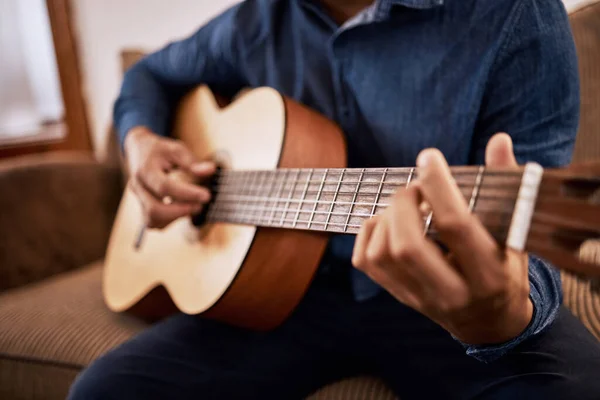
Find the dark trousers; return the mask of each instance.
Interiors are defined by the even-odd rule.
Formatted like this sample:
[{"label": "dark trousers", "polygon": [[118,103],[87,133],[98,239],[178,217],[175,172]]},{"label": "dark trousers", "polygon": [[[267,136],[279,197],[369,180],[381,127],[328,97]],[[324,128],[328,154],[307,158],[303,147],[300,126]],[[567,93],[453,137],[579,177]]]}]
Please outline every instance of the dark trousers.
[{"label": "dark trousers", "polygon": [[569,311],[562,309],[557,320],[544,334],[523,343],[496,362],[484,364],[466,355],[462,346],[446,332],[426,318],[402,305],[386,293],[362,303],[354,302],[347,281],[320,276],[292,316],[280,328],[268,333],[249,332],[197,317],[177,315],[152,327],[95,362],[79,376],[72,388],[69,400],[118,399],[134,400],[139,399],[300,399],[331,381],[358,374],[370,374],[382,377],[402,400],[421,399],[484,399],[488,400],[553,399],[600,400],[600,348],[597,341]]}]

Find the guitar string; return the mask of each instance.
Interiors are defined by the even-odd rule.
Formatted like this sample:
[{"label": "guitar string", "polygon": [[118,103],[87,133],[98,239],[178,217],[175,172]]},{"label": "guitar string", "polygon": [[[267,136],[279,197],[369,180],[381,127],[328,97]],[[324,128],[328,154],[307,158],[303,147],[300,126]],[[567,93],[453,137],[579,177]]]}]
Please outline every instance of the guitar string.
[{"label": "guitar string", "polygon": [[[550,221],[549,225],[560,226],[562,221],[554,216],[538,212],[533,214],[532,219],[532,227],[536,226],[537,231],[550,231],[555,235],[573,238],[578,237],[582,239],[588,239],[600,233],[600,229],[591,229],[587,228],[579,231],[570,229],[567,226],[568,231],[552,231],[552,228],[545,225],[539,226]],[[231,218],[243,220],[263,222],[264,219],[254,214],[242,214],[238,213],[234,210],[228,210],[220,209],[216,214],[211,216],[210,219],[221,218]],[[512,211],[508,210],[498,211],[489,209],[475,211],[476,215],[481,216],[492,214],[500,217],[512,215]],[[348,224],[337,222],[316,221],[313,219],[311,224],[355,227],[356,228],[361,226],[354,223],[348,223]],[[282,216],[285,223],[308,224],[311,219],[288,219],[284,217],[288,216],[284,213]],[[374,217],[370,214],[360,214],[352,213],[351,216],[363,221]],[[511,223],[507,218],[501,218],[501,226],[509,227]],[[284,225],[271,223],[267,226],[278,227],[285,227]],[[301,214],[311,213],[311,210],[300,210]],[[332,213],[343,217],[349,215],[346,213]],[[428,216],[424,215],[420,217],[424,223],[427,220]],[[330,214],[327,211],[317,212],[322,215]],[[297,210],[289,210],[289,213],[295,213]],[[505,221],[509,223],[506,225],[502,225]],[[497,224],[495,221],[492,225]],[[435,219],[433,223],[435,227]]]},{"label": "guitar string", "polygon": [[[351,217],[372,217],[372,213],[361,213],[337,211],[331,211],[315,210],[314,214],[324,215],[341,216],[345,217],[349,215]],[[263,207],[257,205],[249,210],[247,210],[253,213],[256,212],[273,211],[276,213],[285,211],[281,208]],[[498,211],[492,208],[487,209],[477,209],[476,214],[493,213],[502,215],[505,214],[512,214],[512,211]],[[244,214],[238,212],[239,210],[235,206],[240,203],[233,203],[234,207],[218,207],[214,209],[216,213],[221,211],[226,212]],[[294,213],[297,211],[300,213],[309,214],[313,212],[312,210],[296,209],[288,209],[287,212]],[[248,214],[246,215],[254,216],[254,214]]]},{"label": "guitar string", "polygon": [[[354,174],[360,175],[361,168],[340,169],[334,168],[281,168],[276,170],[221,170],[215,173],[215,177],[234,177],[243,175],[260,174],[275,175],[282,174],[286,171],[294,172],[298,171],[302,174],[307,174],[313,171],[313,174],[323,174],[327,171],[330,174],[343,174],[347,175]],[[465,176],[478,175],[480,166],[467,166],[457,170],[450,166],[451,176]],[[509,171],[486,168],[486,175],[496,176],[519,177],[524,173],[520,170],[514,171]],[[388,176],[402,176],[409,175],[411,170],[415,170],[414,175],[418,176],[418,167],[403,167],[399,168],[388,168]],[[378,175],[384,173],[385,166],[378,168],[365,168],[364,175]],[[381,172],[376,170],[381,168]]]},{"label": "guitar string", "polygon": [[[386,196],[384,195],[393,196],[398,192],[395,190],[391,191],[371,192],[367,192],[361,191],[357,192],[353,191],[338,191],[324,190],[320,191],[314,190],[316,191],[307,191],[307,196],[312,194],[316,195],[320,194],[329,195],[354,195],[355,193],[361,196],[375,196],[379,195]],[[241,192],[233,190],[227,191],[219,190],[216,194],[217,196],[232,195],[237,195]],[[512,193],[508,192],[502,192],[495,195],[496,196],[503,199],[508,198],[512,198]],[[267,197],[270,199],[280,199],[280,197]],[[470,191],[472,189],[472,185],[466,189]],[[260,193],[262,190],[257,189],[256,192]],[[508,197],[500,197],[503,195],[510,196]],[[399,187],[396,189],[400,189],[403,187]],[[265,196],[260,198],[266,198]]]},{"label": "guitar string", "polygon": [[[334,233],[342,233],[348,229],[359,229],[363,226],[360,224],[349,224],[329,222],[328,226],[338,226],[342,230],[324,229],[325,221],[313,221],[310,228],[308,228],[309,220],[302,220],[296,221],[293,219],[285,219],[284,222],[290,225],[277,225],[265,223],[264,220],[249,220],[245,218],[240,218],[235,216],[221,216],[227,220],[211,221],[212,222],[226,222],[255,225],[266,227],[279,228],[289,228],[293,227],[293,223],[296,222],[296,228],[301,230],[328,231]],[[534,217],[529,232],[532,234],[542,234],[551,233],[554,238],[560,238],[584,241],[592,238],[592,236],[581,232],[558,230],[557,231],[550,227],[540,224],[539,218]],[[507,223],[491,224],[484,229],[491,233],[500,233],[507,234],[511,224]],[[428,233],[431,235],[439,235],[440,233],[434,224]],[[424,224],[427,218],[425,216],[422,220]],[[323,225],[323,229],[318,227]],[[501,237],[505,240],[505,235]],[[349,233],[357,233],[353,231]],[[302,226],[303,224],[307,227]]]},{"label": "guitar string", "polygon": [[[242,191],[253,192],[263,192],[265,188],[261,186],[251,186],[247,185],[242,188],[240,184],[227,184],[229,185],[214,186],[211,188],[209,185],[209,189],[214,189],[215,193],[238,193]],[[520,187],[539,187],[538,185],[530,184],[521,184],[509,185],[500,183],[496,184],[487,182],[481,186],[481,190],[488,189],[494,189],[510,191],[511,190],[517,191]],[[349,184],[355,185],[359,183],[361,184],[361,190],[357,192],[353,191],[343,191],[350,194],[358,193],[359,194],[377,194],[377,192],[370,192],[364,191],[369,189],[363,189],[362,185],[369,184],[379,186],[381,184],[374,182],[342,182],[342,185]],[[390,190],[394,191],[406,187],[406,182],[388,182],[387,185],[393,185],[392,187],[386,188],[382,188],[382,194],[386,193],[385,190]],[[474,184],[473,182],[455,182],[459,189],[472,189]],[[329,190],[326,191],[322,190],[321,193],[336,193],[335,191]],[[294,192],[303,191],[300,189],[296,189]],[[284,189],[285,194],[289,192],[289,190]],[[294,183],[306,183],[301,181],[298,181]],[[333,182],[329,185],[336,185],[338,184]],[[314,191],[310,190],[307,194]]]},{"label": "guitar string", "polygon": [[[266,208],[255,205],[250,201],[243,205],[253,214],[247,214],[241,213],[237,207],[239,203],[228,201],[223,202],[215,209],[211,211],[215,214],[248,220],[256,219],[256,212],[270,211],[274,214],[281,212],[280,221],[289,222],[290,220],[285,218],[288,213],[294,213],[299,216],[293,219],[296,223],[310,222],[310,220],[304,220],[299,217],[301,214],[310,214],[327,215],[329,220],[331,215],[364,219],[372,217],[373,213],[356,213],[349,211],[340,211],[306,210],[302,209],[303,204],[299,204],[298,208],[289,209],[289,203],[285,209],[277,208],[281,200],[273,200],[274,204],[270,205]],[[487,209],[482,209],[481,205],[486,204],[491,200],[497,200],[497,196],[490,197],[485,195],[480,197],[480,204],[474,212],[480,215],[486,213],[496,213],[496,215],[509,215],[513,212],[509,210],[500,211]],[[533,216],[533,221],[549,221],[556,225],[561,225],[562,220],[552,215],[546,215],[545,213],[535,212]],[[363,203],[363,205],[371,207],[374,206],[384,208],[389,205],[385,203]],[[585,228],[588,232],[592,232],[600,234],[600,229],[595,229]],[[352,224],[340,224],[333,221],[333,225],[352,227]],[[319,203],[329,204],[338,203],[324,200],[318,200]],[[323,224],[328,225],[328,222],[312,221],[316,224]],[[362,203],[356,202],[345,202],[348,204],[360,205]],[[581,238],[589,238],[591,235],[580,234]],[[569,237],[578,236],[570,233]],[[291,199],[285,199],[286,203]],[[306,199],[305,202],[311,202]],[[351,206],[348,210],[352,210]]]},{"label": "guitar string", "polygon": [[[289,184],[296,183],[300,183],[314,185],[326,184],[335,185],[337,184],[338,180],[315,180],[307,181],[306,177],[302,178],[284,180],[274,179],[269,181],[279,182],[282,181]],[[378,185],[382,182],[379,180],[369,180],[363,179],[361,180],[343,180],[341,184],[351,184],[355,185],[359,183],[364,184]],[[213,182],[214,186],[235,185],[247,182],[247,178],[243,179],[220,182]],[[405,184],[408,180],[384,180],[383,185]],[[507,182],[504,180],[500,180],[506,185],[511,185],[509,184],[517,185],[522,182],[520,178]],[[453,182],[472,183],[472,180],[453,180]],[[491,177],[485,176],[486,179],[494,178],[496,177]],[[260,186],[259,184],[254,186]]]},{"label": "guitar string", "polygon": [[[297,175],[295,179],[290,180],[280,176],[275,177],[273,184],[281,184],[284,189],[289,185],[296,185],[299,183],[306,185],[316,184],[325,186],[330,185],[338,185],[338,179],[328,180],[326,178],[318,180],[309,180]],[[235,179],[231,179],[221,182],[216,182],[215,189],[222,192],[226,188],[234,188],[233,192],[240,181],[244,184],[244,189],[250,192],[264,190],[263,185],[251,185],[247,187],[249,178],[245,173],[240,173],[245,176],[239,176]],[[383,180],[379,179],[376,181],[370,181],[363,179],[358,181],[354,180],[341,180],[341,185],[353,185],[360,184],[361,187],[368,185],[378,186],[384,189],[386,185],[397,188],[406,184],[409,180],[399,181],[394,180],[388,181],[386,176]],[[508,188],[517,190],[517,186],[522,187],[522,175],[515,175],[518,179],[507,182],[503,180],[499,183],[493,184],[490,179],[498,178],[499,175],[494,176],[493,172],[484,172],[486,182],[485,188]],[[465,182],[461,180],[454,182],[460,187],[467,185],[472,185],[476,183],[477,175],[472,174],[475,179]],[[235,175],[239,175],[238,170]],[[361,191],[360,193],[370,193]],[[256,174],[252,173],[253,178]],[[505,175],[508,173],[500,173]],[[528,187],[532,185],[526,184]],[[382,175],[386,172],[381,172]]]},{"label": "guitar string", "polygon": [[[273,182],[273,184],[283,183],[284,187],[289,185],[301,183],[311,185],[337,185],[338,180],[309,180],[305,177],[290,179],[277,179],[267,180],[267,182]],[[522,182],[522,177],[508,181],[505,179],[495,179],[496,177],[485,175],[486,186],[492,185],[488,181],[492,181],[496,187],[508,187],[519,186]],[[341,185],[371,185],[378,186],[382,184],[381,179],[372,181],[370,180],[363,179],[359,180],[345,180],[341,181]],[[223,187],[236,186],[240,184],[248,185],[248,177],[234,180],[219,182],[212,182],[213,187]],[[407,184],[407,180],[386,180],[383,181],[383,185],[393,185],[398,186]],[[473,180],[467,180],[461,179],[452,181],[458,185],[473,185],[477,176],[472,176]],[[264,189],[264,185],[251,184],[250,188]]]},{"label": "guitar string", "polygon": [[[275,183],[284,182],[284,185],[288,184],[299,183],[313,185],[327,184],[334,185],[338,184],[338,179],[315,179],[307,180],[307,177],[300,176],[293,179],[286,179],[282,177],[272,177],[271,179],[267,179],[267,183],[272,181]],[[234,185],[242,183],[247,184],[250,177],[236,177],[236,179],[232,179],[220,181],[213,179],[212,184],[217,187],[219,186]],[[381,184],[381,178],[370,180],[363,178],[358,180],[354,179],[345,179],[341,181],[342,185],[347,184],[358,185],[356,184],[377,185]],[[401,180],[393,180],[388,177],[383,181],[383,185],[398,185],[407,183],[407,179]],[[505,185],[516,185],[520,184],[522,180],[521,177],[507,181],[505,177],[500,181]],[[469,180],[461,179],[453,179],[454,182],[459,183],[468,183],[472,184],[475,180],[477,176],[471,176]],[[497,181],[498,176],[484,175],[487,180],[494,179],[492,180]],[[261,187],[263,186],[254,184],[255,187]]]},{"label": "guitar string", "polygon": [[[389,206],[389,203],[362,202],[340,201],[309,199],[304,199],[270,198],[269,202],[285,202],[307,204],[313,204],[315,203],[329,205],[333,203],[337,205],[364,206],[372,206],[375,204],[379,207]],[[239,196],[230,196],[226,199],[220,198],[217,196],[213,205],[226,201],[238,203],[240,204],[264,201],[265,197],[255,196],[245,196],[241,195]],[[498,199],[497,195],[485,195],[480,193],[479,198],[482,199]],[[531,197],[527,197],[516,195],[514,198],[515,201],[521,199],[532,199]]]}]

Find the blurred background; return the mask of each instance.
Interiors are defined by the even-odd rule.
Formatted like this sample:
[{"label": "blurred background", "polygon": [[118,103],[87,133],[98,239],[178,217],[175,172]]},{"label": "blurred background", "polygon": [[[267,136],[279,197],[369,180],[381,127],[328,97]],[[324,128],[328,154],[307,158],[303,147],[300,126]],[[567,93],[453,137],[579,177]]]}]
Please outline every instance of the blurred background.
[{"label": "blurred background", "polygon": [[184,0],[77,0],[0,0],[0,157],[14,156],[19,154],[67,149],[92,151],[100,160],[107,158],[108,134],[113,102],[118,92],[122,76],[122,52],[134,49],[147,52],[158,48],[173,40],[189,35],[209,19],[237,1],[233,0],[210,1]]},{"label": "blurred background", "polygon": [[[0,0],[0,383],[0,400],[63,399],[76,374],[97,357],[131,337],[146,326],[140,322],[109,313],[102,297],[103,260],[126,178],[111,129],[112,106],[119,90],[124,70],[143,55],[191,33],[237,0]],[[600,0],[563,0],[568,10],[577,48],[581,82],[581,120],[574,156],[576,162],[600,160]],[[563,273],[564,302],[600,340],[600,296],[591,292],[589,282]],[[362,379],[336,387],[315,398],[374,399],[392,399],[382,382]],[[596,257],[600,257],[600,246],[596,246]]]}]

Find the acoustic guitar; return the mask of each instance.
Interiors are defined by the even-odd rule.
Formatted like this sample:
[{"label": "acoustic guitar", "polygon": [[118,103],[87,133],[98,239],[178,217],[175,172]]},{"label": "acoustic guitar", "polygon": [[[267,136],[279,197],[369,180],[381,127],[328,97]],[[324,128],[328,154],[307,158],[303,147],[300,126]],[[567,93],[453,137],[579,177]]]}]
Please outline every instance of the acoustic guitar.
[{"label": "acoustic guitar", "polygon": [[[342,133],[336,125],[321,115],[269,88],[248,90],[229,104],[220,103],[207,86],[201,86],[185,97],[179,106],[174,125],[174,136],[184,142],[199,159],[214,159],[220,167],[210,183],[214,198],[200,215],[178,219],[162,230],[145,230],[141,205],[131,190],[126,188],[114,225],[106,258],[103,287],[105,300],[111,311],[132,313],[149,320],[156,320],[177,311],[205,316],[255,330],[270,330],[283,322],[302,298],[314,276],[331,234],[356,234],[363,221],[381,212],[392,195],[419,177],[417,168],[346,168],[346,149]],[[514,170],[491,169],[480,166],[451,167],[451,171],[470,208],[501,245],[533,253],[550,261],[560,268],[587,275],[600,275],[600,261],[580,258],[581,249],[600,236],[600,166],[596,164],[573,166],[565,169],[545,170],[533,162]],[[436,237],[436,215],[423,215],[424,234]]]}]

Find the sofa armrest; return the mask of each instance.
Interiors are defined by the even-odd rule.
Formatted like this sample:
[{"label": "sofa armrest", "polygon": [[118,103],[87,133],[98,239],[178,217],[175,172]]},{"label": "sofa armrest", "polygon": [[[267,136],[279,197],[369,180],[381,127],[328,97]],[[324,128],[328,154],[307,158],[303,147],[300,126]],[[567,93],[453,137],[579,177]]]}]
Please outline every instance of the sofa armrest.
[{"label": "sofa armrest", "polygon": [[28,156],[0,161],[0,291],[37,281],[58,273],[73,269],[103,257],[114,217],[122,192],[122,175],[118,167],[99,164],[91,156],[70,153]]},{"label": "sofa armrest", "polygon": [[573,314],[578,317],[593,335],[600,340],[600,297],[591,287],[590,280],[582,279],[567,272],[561,271],[562,283],[564,296],[563,296],[565,306],[570,309]]}]

